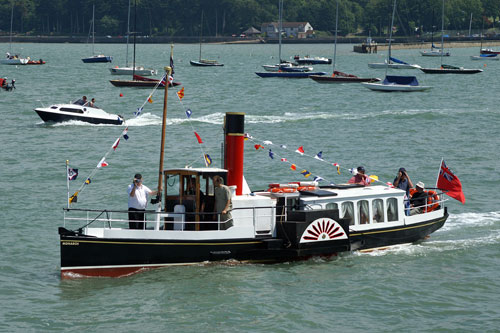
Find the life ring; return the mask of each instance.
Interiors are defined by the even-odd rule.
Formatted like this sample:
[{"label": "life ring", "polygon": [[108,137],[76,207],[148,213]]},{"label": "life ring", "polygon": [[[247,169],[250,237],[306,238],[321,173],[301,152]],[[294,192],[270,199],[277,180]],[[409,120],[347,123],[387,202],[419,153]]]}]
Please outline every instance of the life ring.
[{"label": "life ring", "polygon": [[427,190],[428,195],[427,202],[426,212],[430,212],[437,209],[439,207],[439,203],[440,199],[438,195],[435,191],[431,190],[429,190],[428,192]]},{"label": "life ring", "polygon": [[317,189],[315,186],[300,186],[296,189],[299,191],[313,191]]},{"label": "life ring", "polygon": [[270,192],[275,193],[293,193],[297,191],[297,189],[296,188],[284,187],[274,187],[276,188],[271,188],[267,190],[269,191],[270,189]]}]

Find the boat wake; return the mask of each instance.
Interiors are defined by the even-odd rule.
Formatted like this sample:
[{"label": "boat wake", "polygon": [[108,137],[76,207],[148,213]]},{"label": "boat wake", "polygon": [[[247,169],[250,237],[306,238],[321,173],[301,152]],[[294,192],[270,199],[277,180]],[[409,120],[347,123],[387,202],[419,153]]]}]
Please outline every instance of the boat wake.
[{"label": "boat wake", "polygon": [[500,226],[500,211],[495,212],[473,213],[450,214],[449,218],[445,224],[441,229],[441,231],[449,231],[459,229],[466,227],[471,227],[475,228],[492,226],[496,224]]}]

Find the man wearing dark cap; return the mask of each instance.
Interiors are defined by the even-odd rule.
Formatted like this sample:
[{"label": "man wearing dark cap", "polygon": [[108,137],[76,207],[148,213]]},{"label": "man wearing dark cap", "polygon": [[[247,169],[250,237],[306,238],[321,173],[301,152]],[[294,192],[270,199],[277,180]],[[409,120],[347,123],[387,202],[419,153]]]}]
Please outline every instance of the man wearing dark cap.
[{"label": "man wearing dark cap", "polygon": [[364,186],[370,185],[370,180],[369,176],[365,175],[365,168],[362,166],[358,166],[356,170],[358,170],[357,171],[351,179],[349,179],[348,183],[353,184],[357,184],[366,185]]},{"label": "man wearing dark cap", "polygon": [[398,176],[394,179],[393,183],[394,187],[404,190],[406,193],[406,195],[409,199],[409,193],[410,189],[414,187],[413,183],[412,182],[405,169],[405,168],[401,167],[398,172]]},{"label": "man wearing dark cap", "polygon": [[146,186],[142,184],[143,179],[141,174],[135,174],[134,178],[133,183],[128,186],[128,201],[129,229],[145,229],[144,216],[144,212],[146,208],[148,199],[150,196],[155,195],[158,191],[153,191]]}]

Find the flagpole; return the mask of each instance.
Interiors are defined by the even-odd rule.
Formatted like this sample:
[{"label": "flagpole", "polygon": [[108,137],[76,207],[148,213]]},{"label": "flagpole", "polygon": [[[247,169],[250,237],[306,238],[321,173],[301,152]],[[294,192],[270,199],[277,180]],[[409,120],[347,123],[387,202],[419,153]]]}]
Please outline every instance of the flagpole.
[{"label": "flagpole", "polygon": [[[164,153],[166,131],[167,105],[168,97],[168,89],[170,82],[169,82],[172,69],[169,65],[168,67],[165,67],[166,75],[166,82],[165,87],[163,109],[162,128],[161,145],[160,150],[159,173],[158,181],[157,198],[158,202],[161,202],[161,194],[163,186],[162,182],[163,178]],[[170,57],[173,58],[173,43],[171,46],[171,53]]]},{"label": "flagpole", "polygon": [[66,172],[67,188],[67,206],[68,210],[70,208],[70,204],[69,199],[70,198],[69,191],[69,176],[68,178],[69,172],[69,160],[66,160]]},{"label": "flagpole", "polygon": [[438,184],[439,175],[441,171],[442,164],[444,160],[443,156],[439,167],[439,168],[436,180],[436,183],[435,188],[439,188],[438,187],[437,183]]}]

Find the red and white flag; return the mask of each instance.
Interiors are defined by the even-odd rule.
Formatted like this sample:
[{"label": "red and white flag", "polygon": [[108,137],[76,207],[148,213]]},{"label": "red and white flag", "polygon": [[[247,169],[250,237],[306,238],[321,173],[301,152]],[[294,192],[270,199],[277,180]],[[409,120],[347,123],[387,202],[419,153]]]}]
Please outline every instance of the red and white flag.
[{"label": "red and white flag", "polygon": [[441,163],[440,170],[437,182],[437,188],[445,191],[447,195],[459,201],[463,204],[465,204],[465,198],[464,194],[462,190],[462,185],[460,181],[446,165],[443,159]]},{"label": "red and white flag", "polygon": [[108,164],[105,160],[105,157],[103,157],[100,161],[97,166],[97,168],[105,167],[109,165]]},{"label": "red and white flag", "polygon": [[118,138],[114,143],[112,147],[114,151],[115,149],[115,152],[117,147],[118,147],[120,140],[120,138]]},{"label": "red and white flag", "polygon": [[304,151],[303,146],[301,146],[294,152],[296,152],[302,155],[304,154]]}]

